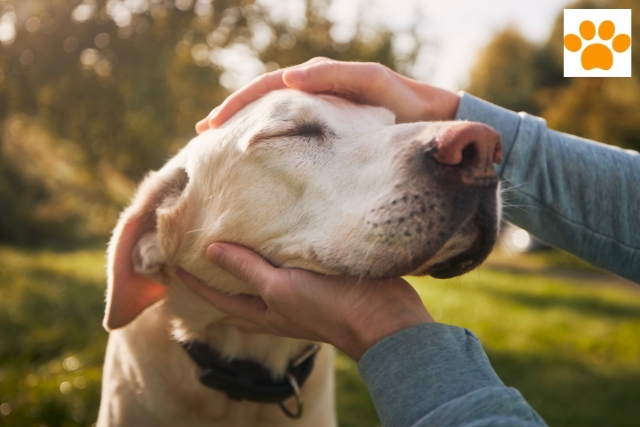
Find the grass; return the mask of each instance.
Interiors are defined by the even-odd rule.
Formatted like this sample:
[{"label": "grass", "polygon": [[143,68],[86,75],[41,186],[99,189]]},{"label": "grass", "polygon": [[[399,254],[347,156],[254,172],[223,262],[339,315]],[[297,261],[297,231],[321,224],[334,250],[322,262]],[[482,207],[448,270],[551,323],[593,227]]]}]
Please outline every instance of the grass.
[{"label": "grass", "polygon": [[603,286],[602,282],[585,282],[580,271],[580,280],[560,279],[530,272],[509,273],[483,268],[460,278],[441,283],[423,279],[410,279],[439,321],[469,328],[479,336],[495,369],[506,384],[517,388],[551,426],[637,426],[640,419],[640,363],[640,289],[621,286]]},{"label": "grass", "polygon": [[[469,328],[480,337],[494,367],[505,383],[518,389],[551,426],[638,426],[640,417],[640,289],[581,265],[556,252],[520,256],[511,258],[495,254],[484,267],[462,277],[446,281],[410,278],[433,315],[439,321]],[[101,368],[107,335],[101,327],[104,299],[104,253],[100,251],[81,251],[60,253],[0,247],[0,426],[91,426],[96,418],[99,399]],[[375,411],[353,361],[340,354],[336,363],[338,412],[341,427],[379,426]]]},{"label": "grass", "polygon": [[66,253],[56,253],[44,251],[31,252],[5,247],[0,249],[0,415],[0,426],[91,426],[96,419],[99,401],[101,370],[107,335],[101,326],[104,304],[104,252],[82,251]]}]

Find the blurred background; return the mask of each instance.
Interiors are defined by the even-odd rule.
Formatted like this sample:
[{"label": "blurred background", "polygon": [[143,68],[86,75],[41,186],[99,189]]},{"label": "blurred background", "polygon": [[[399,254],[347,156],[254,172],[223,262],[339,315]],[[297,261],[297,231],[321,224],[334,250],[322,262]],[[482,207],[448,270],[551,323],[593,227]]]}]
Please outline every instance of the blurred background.
[{"label": "blurred background", "polygon": [[[0,426],[92,426],[97,416],[101,370],[107,335],[101,326],[105,286],[104,253],[109,233],[137,183],[148,170],[158,168],[194,135],[194,124],[233,91],[261,73],[323,56],[341,60],[376,61],[412,77],[454,90],[462,89],[507,108],[545,117],[549,127],[626,148],[640,150],[640,0],[564,1],[446,0],[0,0]],[[554,250],[531,252],[536,242],[523,231],[511,228],[505,234],[505,242],[483,267],[463,277],[446,281],[411,279],[437,320],[470,328],[479,335],[496,369],[507,385],[516,387],[552,426],[639,426],[640,418],[640,288]],[[633,78],[585,79],[562,78],[562,8],[633,8]],[[380,424],[353,362],[340,355],[336,364],[340,426],[374,426]]]}]

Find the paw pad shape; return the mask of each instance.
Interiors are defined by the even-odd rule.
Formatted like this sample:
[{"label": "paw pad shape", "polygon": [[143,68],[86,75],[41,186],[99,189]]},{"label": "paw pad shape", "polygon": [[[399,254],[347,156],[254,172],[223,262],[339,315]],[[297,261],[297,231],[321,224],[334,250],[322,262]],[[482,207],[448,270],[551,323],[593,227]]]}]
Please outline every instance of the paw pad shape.
[{"label": "paw pad shape", "polygon": [[[589,70],[597,68],[608,70],[613,66],[614,58],[613,54],[610,48],[604,44],[595,42],[587,44],[582,53],[581,60],[582,65],[585,70]],[[611,46],[614,51],[620,53],[624,52],[630,47],[631,41],[630,36],[626,34],[620,34],[614,37],[615,31],[615,26],[612,21],[606,20],[599,25],[598,30],[598,35],[601,40],[607,41],[613,38]],[[580,36],[573,34],[568,34],[564,39],[564,44],[567,49],[572,52],[577,52],[583,47],[583,39],[587,41],[594,39],[596,32],[596,27],[593,22],[586,20],[580,24],[579,30]]]}]

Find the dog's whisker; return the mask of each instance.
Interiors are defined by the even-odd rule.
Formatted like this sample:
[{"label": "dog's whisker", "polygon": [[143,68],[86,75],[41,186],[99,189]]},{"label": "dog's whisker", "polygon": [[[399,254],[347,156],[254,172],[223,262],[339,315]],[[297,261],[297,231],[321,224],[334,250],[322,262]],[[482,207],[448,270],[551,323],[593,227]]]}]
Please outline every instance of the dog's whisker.
[{"label": "dog's whisker", "polygon": [[500,190],[500,194],[512,191],[516,191],[520,189],[522,187],[529,184],[533,183],[533,181],[526,181],[516,184],[510,184],[508,188],[505,188],[501,186]]},{"label": "dog's whisker", "polygon": [[207,231],[210,230],[207,228],[203,228],[199,229],[196,229],[190,230],[184,233],[187,234],[191,234],[191,233]]},{"label": "dog's whisker", "polygon": [[503,204],[503,208],[514,208],[522,211],[528,214],[532,214],[531,210],[535,209],[540,210],[542,210],[542,208],[536,206],[530,205],[520,205],[510,204],[506,203],[508,204]]}]

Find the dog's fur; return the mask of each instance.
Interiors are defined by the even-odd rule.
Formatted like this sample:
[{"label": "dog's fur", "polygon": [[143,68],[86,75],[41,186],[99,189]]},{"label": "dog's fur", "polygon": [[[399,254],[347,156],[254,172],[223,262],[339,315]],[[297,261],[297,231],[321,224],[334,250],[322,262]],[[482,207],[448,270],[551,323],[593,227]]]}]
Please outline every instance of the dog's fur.
[{"label": "dog's fur", "polygon": [[179,265],[209,285],[231,293],[254,293],[251,288],[210,264],[205,257],[206,246],[217,241],[235,242],[254,249],[276,266],[302,268],[327,274],[379,279],[409,274],[456,275],[480,264],[494,242],[498,217],[496,181],[473,186],[459,182],[447,169],[428,160],[428,149],[454,122],[395,124],[395,117],[386,109],[357,105],[332,96],[313,96],[289,90],[273,92],[243,110],[220,129],[207,131],[193,140],[160,170],[147,176],[130,206],[122,215],[109,248],[109,284],[105,325],[111,332],[106,358],[98,426],[335,426],[331,348],[325,345],[319,353],[313,373],[302,389],[306,407],[304,417],[297,422],[286,418],[277,405],[230,401],[223,393],[206,388],[198,382],[195,365],[177,341],[199,339],[231,358],[252,359],[271,369],[275,377],[283,376],[287,364],[310,344],[303,341],[249,332],[188,290],[174,275]]}]

